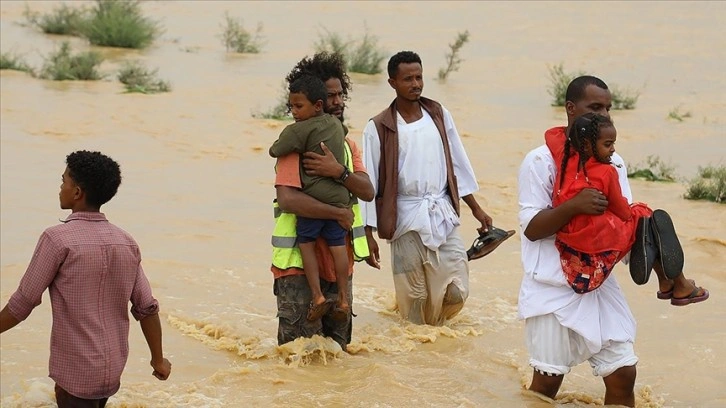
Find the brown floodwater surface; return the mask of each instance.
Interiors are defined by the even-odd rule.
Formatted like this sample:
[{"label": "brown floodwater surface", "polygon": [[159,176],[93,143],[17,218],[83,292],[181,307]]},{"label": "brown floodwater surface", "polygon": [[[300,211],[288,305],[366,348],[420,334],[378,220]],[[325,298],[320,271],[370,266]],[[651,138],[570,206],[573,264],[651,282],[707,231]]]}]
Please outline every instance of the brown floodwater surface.
[{"label": "brown floodwater surface", "polygon": [[[61,2],[0,1],[0,51],[20,53],[35,68],[63,40],[70,40],[75,50],[96,49],[104,55],[104,80],[92,82],[52,82],[9,70],[0,72],[0,303],[5,304],[23,275],[41,231],[68,215],[58,207],[58,190],[67,154],[78,149],[101,150],[122,164],[123,182],[116,197],[102,208],[110,220],[130,232],[141,246],[144,267],[161,306],[165,352],[174,365],[168,382],[152,378],[147,347],[137,323],[131,326],[129,356],[120,391],[109,400],[109,407],[353,406],[358,407],[549,407],[552,403],[524,391],[531,378],[522,322],[517,319],[517,297],[522,274],[517,218],[517,169],[526,152],[542,143],[544,129],[565,123],[564,110],[550,106],[548,67],[563,63],[566,71],[585,71],[601,77],[613,87],[639,92],[636,110],[611,112],[618,129],[617,149],[631,167],[655,155],[674,167],[678,183],[631,182],[635,199],[669,211],[685,250],[687,275],[712,292],[707,302],[678,309],[656,298],[656,280],[637,287],[622,266],[615,271],[638,323],[636,401],[638,407],[726,407],[726,306],[726,206],[682,199],[687,183],[702,165],[726,165],[726,68],[726,2],[320,2],[144,1],[143,12],[160,22],[165,32],[147,49],[141,51],[91,47],[79,38],[45,35],[24,24],[23,10],[50,11]],[[368,27],[388,57],[401,49],[417,51],[424,61],[425,95],[440,101],[452,112],[482,189],[475,195],[499,227],[518,232],[489,256],[471,263],[471,294],[461,314],[442,328],[404,324],[395,312],[388,246],[382,242],[382,270],[357,264],[354,285],[355,321],[348,355],[323,338],[303,339],[277,348],[275,307],[270,266],[274,162],[266,151],[286,123],[252,118],[252,113],[269,109],[280,97],[283,78],[299,59],[314,52],[313,45],[325,29],[353,38],[361,38]],[[29,318],[0,338],[0,406],[5,407],[42,407],[55,405],[47,367],[51,314],[47,293]],[[352,137],[358,140],[367,120],[389,104],[394,95],[384,75],[351,74],[353,86],[346,114]],[[171,93],[153,95],[127,94],[114,77],[122,61],[139,58],[173,86]],[[605,387],[584,363],[566,376],[555,406],[601,405]],[[225,11],[251,29],[261,22],[265,41],[261,54],[227,54],[219,38]],[[461,49],[462,65],[445,83],[434,79],[456,34],[469,29],[470,41]],[[474,239],[476,222],[465,208],[462,219],[463,239]],[[667,119],[673,109],[692,114],[682,122]]]}]

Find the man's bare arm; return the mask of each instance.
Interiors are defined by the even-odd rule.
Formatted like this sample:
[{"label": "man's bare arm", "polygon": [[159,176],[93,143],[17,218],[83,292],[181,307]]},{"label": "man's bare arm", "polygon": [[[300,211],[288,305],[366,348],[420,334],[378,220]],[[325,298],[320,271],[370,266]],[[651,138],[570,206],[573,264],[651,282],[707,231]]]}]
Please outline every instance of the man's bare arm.
[{"label": "man's bare arm", "polygon": [[532,218],[524,232],[524,234],[530,241],[534,241],[545,238],[554,234],[570,221],[575,215],[582,214],[598,215],[603,214],[607,207],[608,202],[605,196],[597,190],[588,188],[583,190],[574,197],[558,206],[554,208],[542,210]]},{"label": "man's bare arm", "polygon": [[319,219],[329,219],[337,221],[343,228],[348,229],[352,228],[353,218],[352,210],[345,208],[336,207],[319,201],[312,197],[295,188],[287,186],[276,186],[278,205],[284,211],[303,217]]}]

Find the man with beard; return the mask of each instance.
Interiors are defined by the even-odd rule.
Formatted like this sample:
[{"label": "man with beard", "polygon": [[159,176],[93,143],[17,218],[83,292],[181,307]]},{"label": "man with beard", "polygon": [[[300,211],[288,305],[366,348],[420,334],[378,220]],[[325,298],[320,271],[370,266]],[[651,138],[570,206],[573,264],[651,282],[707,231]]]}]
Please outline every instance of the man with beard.
[{"label": "man with beard", "polygon": [[[300,337],[310,337],[317,334],[332,338],[345,350],[351,340],[352,328],[352,315],[342,321],[335,320],[329,314],[316,321],[307,321],[307,315],[312,295],[303,270],[302,259],[296,245],[295,224],[296,216],[334,220],[352,232],[347,238],[350,268],[349,272],[348,295],[352,310],[352,284],[353,262],[368,259],[368,250],[358,204],[350,208],[341,208],[323,203],[302,192],[300,155],[296,153],[277,159],[275,185],[276,189],[275,228],[272,239],[273,255],[271,270],[274,277],[273,291],[277,298],[278,318],[278,344],[283,344]],[[325,154],[305,152],[302,167],[309,175],[335,178],[355,196],[362,200],[371,200],[373,196],[373,187],[363,165],[360,150],[352,139],[346,138],[346,167],[340,164],[325,145],[320,146]],[[351,85],[342,55],[320,52],[311,57],[304,57],[285,78],[290,84],[304,75],[314,75],[324,82],[327,92],[325,111],[343,121],[345,105]],[[326,298],[336,300],[338,295],[333,260],[325,240],[319,238],[316,242],[316,257],[319,265],[321,289]]]}]

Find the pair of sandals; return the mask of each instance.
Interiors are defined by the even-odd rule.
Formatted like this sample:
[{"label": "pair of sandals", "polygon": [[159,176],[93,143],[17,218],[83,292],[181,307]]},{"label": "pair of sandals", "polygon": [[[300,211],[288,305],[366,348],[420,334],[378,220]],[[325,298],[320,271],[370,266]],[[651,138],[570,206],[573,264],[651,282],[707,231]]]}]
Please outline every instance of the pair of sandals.
[{"label": "pair of sandals", "polygon": [[469,261],[481,258],[492,252],[506,240],[515,234],[515,230],[510,230],[506,231],[490,225],[488,231],[484,232],[480,232],[480,235],[474,241],[471,247],[467,251],[467,256]]},{"label": "pair of sandals", "polygon": [[350,314],[350,306],[343,308],[339,307],[333,299],[326,299],[322,304],[315,304],[313,300],[310,303],[307,315],[307,320],[312,321],[318,320],[330,312],[332,318],[337,321],[345,321]]},{"label": "pair of sandals", "polygon": [[[684,253],[678,238],[671,218],[668,213],[660,209],[656,209],[650,217],[644,217],[640,219],[636,228],[636,237],[635,242],[631,248],[629,265],[631,277],[636,284],[641,285],[647,283],[656,260],[660,262],[666,279],[672,280],[682,273],[684,265]],[[658,291],[657,298],[664,300],[669,300],[673,306],[683,306],[704,301],[709,298],[709,292],[695,285],[695,281],[689,280],[695,287],[691,294],[684,298],[673,297],[673,290],[665,292]]]},{"label": "pair of sandals", "polygon": [[658,209],[653,212],[652,217],[642,217],[638,222],[635,241],[631,249],[629,266],[631,277],[636,284],[642,285],[648,282],[655,260],[659,261],[667,279],[671,280],[681,274],[684,266],[684,254],[678,238],[671,218],[664,210]]}]

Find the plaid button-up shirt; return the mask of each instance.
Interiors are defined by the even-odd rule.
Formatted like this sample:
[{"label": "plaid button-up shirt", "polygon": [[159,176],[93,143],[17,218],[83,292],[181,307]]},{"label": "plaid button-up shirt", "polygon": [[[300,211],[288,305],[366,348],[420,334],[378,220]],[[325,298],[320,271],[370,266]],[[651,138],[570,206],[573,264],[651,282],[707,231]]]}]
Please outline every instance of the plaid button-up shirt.
[{"label": "plaid button-up shirt", "polygon": [[128,336],[129,328],[128,305],[132,303],[131,312],[136,320],[158,313],[158,301],[153,297],[150,285],[142,269],[140,251],[135,241],[128,233],[108,222],[104,214],[97,212],[77,212],[70,215],[62,224],[46,229],[40,237],[31,261],[16,291],[8,302],[9,312],[19,321],[26,319],[34,307],[40,304],[43,292],[49,287],[53,320],[50,351],[49,376],[60,386],[74,396],[89,399],[107,398],[117,392],[120,386],[120,378],[128,357]]}]

